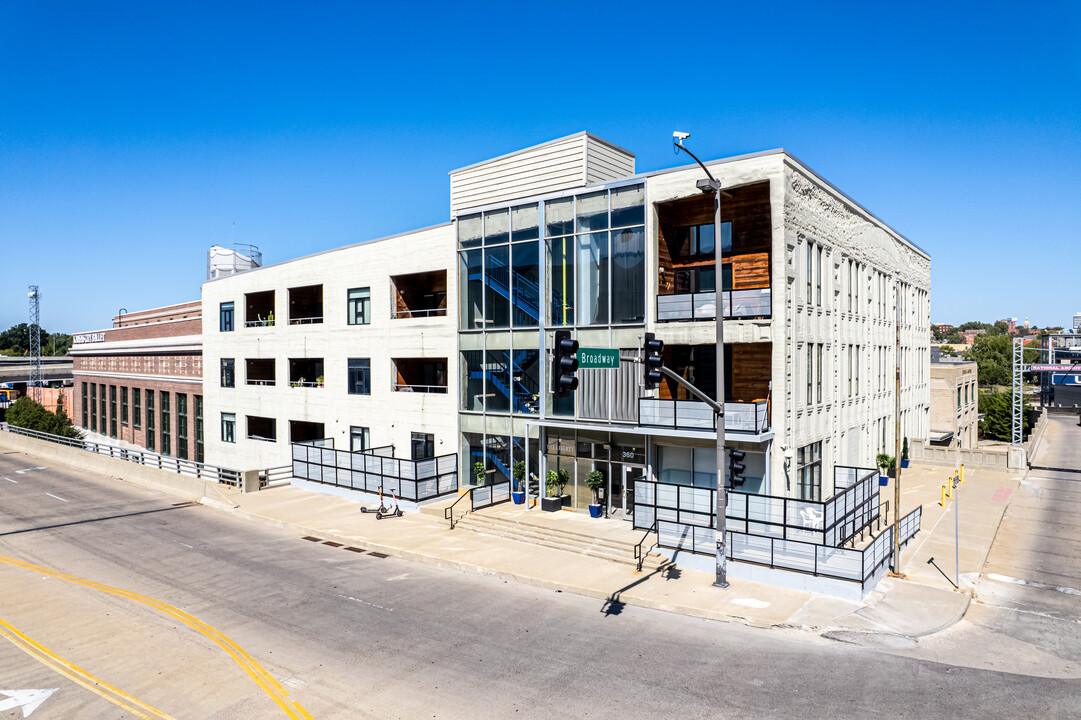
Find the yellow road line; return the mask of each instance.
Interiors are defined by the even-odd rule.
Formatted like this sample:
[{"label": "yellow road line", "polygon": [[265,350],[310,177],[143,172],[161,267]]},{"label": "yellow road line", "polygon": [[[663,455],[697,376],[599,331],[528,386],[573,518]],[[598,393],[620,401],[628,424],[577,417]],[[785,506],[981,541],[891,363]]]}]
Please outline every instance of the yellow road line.
[{"label": "yellow road line", "polygon": [[[2,619],[0,619],[0,635],[37,660],[92,692],[117,705],[142,720],[176,720],[172,717],[134,698],[54,653],[39,643],[30,638]],[[142,712],[139,708],[146,710],[149,714]]]},{"label": "yellow road line", "polygon": [[182,622],[219,645],[285,713],[291,720],[312,720],[312,716],[297,702],[289,699],[288,692],[255,660],[231,639],[210,625],[187,613],[172,606],[144,595],[88,580],[60,571],[0,555],[0,563],[25,569],[137,602],[157,610]]}]

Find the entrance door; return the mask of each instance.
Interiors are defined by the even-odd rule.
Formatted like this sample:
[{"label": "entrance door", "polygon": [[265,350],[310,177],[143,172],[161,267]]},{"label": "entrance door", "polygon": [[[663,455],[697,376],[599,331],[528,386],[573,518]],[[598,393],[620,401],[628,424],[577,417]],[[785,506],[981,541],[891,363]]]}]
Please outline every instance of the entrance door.
[{"label": "entrance door", "polygon": [[645,479],[646,475],[645,468],[640,466],[624,465],[622,476],[623,484],[622,501],[623,519],[628,520],[633,520],[634,506],[634,486],[636,481]]}]

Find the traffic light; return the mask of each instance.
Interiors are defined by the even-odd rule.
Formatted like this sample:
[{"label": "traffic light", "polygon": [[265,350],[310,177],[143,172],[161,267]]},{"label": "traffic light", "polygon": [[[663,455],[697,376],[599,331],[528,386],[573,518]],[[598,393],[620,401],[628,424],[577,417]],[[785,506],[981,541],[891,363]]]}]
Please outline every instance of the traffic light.
[{"label": "traffic light", "polygon": [[664,345],[663,341],[655,338],[654,333],[645,333],[643,346],[644,384],[646,389],[654,389],[660,384],[662,377],[661,369],[663,362],[661,355]]},{"label": "traffic light", "polygon": [[743,461],[745,457],[745,452],[733,448],[729,450],[729,486],[733,488],[742,486],[746,479],[743,474],[745,471],[746,467]]},{"label": "traffic light", "polygon": [[579,347],[578,341],[571,338],[570,331],[560,330],[555,332],[554,360],[552,371],[552,391],[556,397],[565,397],[578,388],[578,379],[575,374],[578,368],[577,352]]}]

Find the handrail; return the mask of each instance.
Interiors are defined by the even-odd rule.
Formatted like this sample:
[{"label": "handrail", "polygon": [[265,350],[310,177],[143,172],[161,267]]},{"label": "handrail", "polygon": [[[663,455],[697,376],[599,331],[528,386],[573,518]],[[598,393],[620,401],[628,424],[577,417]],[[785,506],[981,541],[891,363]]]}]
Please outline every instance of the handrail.
[{"label": "handrail", "polygon": [[656,531],[657,525],[657,521],[655,520],[640,541],[634,546],[634,559],[637,560],[637,570],[641,572],[644,561],[644,556],[642,552],[643,545],[650,535]]},{"label": "handrail", "polygon": [[440,308],[396,310],[392,311],[391,319],[447,316],[447,308]]},{"label": "handrail", "polygon": [[307,317],[289,318],[289,325],[314,324],[320,324],[324,321],[322,316],[315,316],[313,317]]},{"label": "handrail", "polygon": [[428,385],[401,383],[396,382],[393,389],[397,392],[413,392],[431,394],[446,394],[449,388],[445,385]]},{"label": "handrail", "polygon": [[471,489],[463,494],[448,507],[444,510],[444,518],[450,522],[450,529],[454,529],[456,523],[455,522],[453,514],[453,510],[456,505],[464,499],[469,498],[471,507]]}]

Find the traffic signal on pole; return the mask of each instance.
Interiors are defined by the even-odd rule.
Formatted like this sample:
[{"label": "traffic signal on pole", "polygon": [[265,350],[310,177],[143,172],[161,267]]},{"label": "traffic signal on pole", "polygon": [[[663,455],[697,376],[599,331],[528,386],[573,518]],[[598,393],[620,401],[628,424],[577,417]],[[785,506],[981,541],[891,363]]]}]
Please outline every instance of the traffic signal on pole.
[{"label": "traffic signal on pole", "polygon": [[729,450],[729,486],[733,488],[742,486],[745,482],[744,474],[746,467],[744,463],[745,452],[734,448]]},{"label": "traffic signal on pole", "polygon": [[662,379],[661,367],[663,366],[663,359],[661,355],[665,342],[656,338],[653,333],[645,333],[643,346],[644,384],[646,389],[654,389],[659,385]]},{"label": "traffic signal on pole", "polygon": [[565,397],[577,389],[578,379],[575,374],[578,368],[577,352],[579,347],[578,341],[571,338],[570,331],[560,330],[555,332],[555,340],[554,359],[552,373],[552,391],[556,397]]}]

